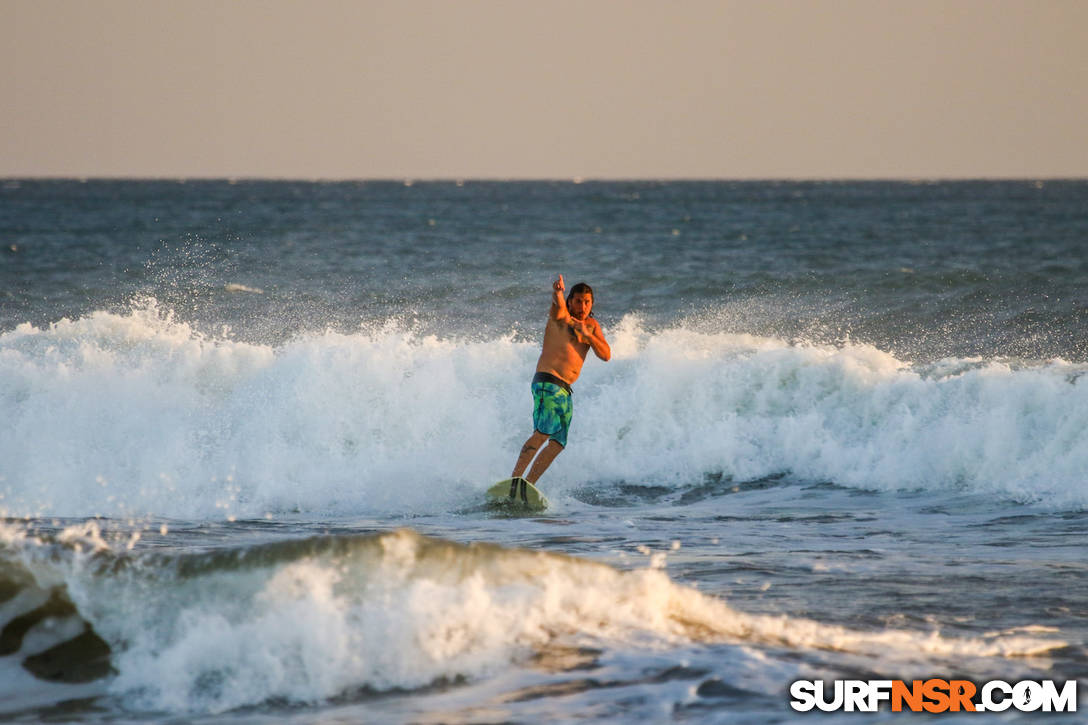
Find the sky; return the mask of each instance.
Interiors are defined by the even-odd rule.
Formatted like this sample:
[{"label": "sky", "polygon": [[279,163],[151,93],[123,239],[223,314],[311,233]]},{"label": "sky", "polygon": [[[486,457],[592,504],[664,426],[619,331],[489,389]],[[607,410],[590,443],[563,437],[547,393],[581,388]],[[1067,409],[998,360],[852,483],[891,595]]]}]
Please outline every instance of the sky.
[{"label": "sky", "polygon": [[1013,178],[1088,177],[1088,1],[1080,0],[204,0],[0,0],[0,177],[289,178],[301,179],[570,178],[640,179]]}]

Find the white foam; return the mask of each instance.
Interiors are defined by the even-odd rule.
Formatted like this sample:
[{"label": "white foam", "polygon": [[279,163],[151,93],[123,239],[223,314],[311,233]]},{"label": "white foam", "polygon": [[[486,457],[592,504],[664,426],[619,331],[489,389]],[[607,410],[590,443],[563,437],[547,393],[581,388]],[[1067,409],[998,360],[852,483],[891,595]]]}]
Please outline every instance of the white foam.
[{"label": "white foam", "polygon": [[661,568],[625,572],[574,557],[486,545],[460,545],[404,530],[375,537],[333,540],[311,546],[287,543],[194,563],[147,554],[118,567],[85,553],[59,557],[56,551],[36,552],[32,541],[21,543],[36,575],[62,579],[79,612],[111,646],[117,675],[108,685],[131,708],[176,712],[218,712],[275,699],[312,703],[359,689],[412,689],[442,681],[485,678],[526,660],[546,647],[662,648],[693,643],[730,643],[841,651],[879,660],[885,666],[933,661],[942,657],[1023,657],[1063,646],[1060,640],[1020,632],[998,633],[966,640],[898,630],[863,632],[797,618],[747,615],[697,591],[672,582]]},{"label": "white foam", "polygon": [[868,345],[814,346],[746,336],[703,334],[680,328],[650,335],[635,328],[626,333],[638,341],[620,340],[626,353],[597,385],[584,392],[579,432],[587,445],[570,447],[570,464],[604,478],[619,476],[632,480],[690,481],[705,471],[719,471],[743,480],[786,471],[806,479],[873,488],[961,488],[1028,500],[1048,499],[1053,505],[1083,507],[1088,501],[1088,385],[1076,382],[1087,366],[1059,361],[1017,365],[996,361],[943,361],[941,365],[916,367]]},{"label": "white foam", "polygon": [[[0,507],[12,515],[250,517],[298,509],[318,514],[448,511],[475,497],[490,481],[506,476],[531,425],[528,387],[539,345],[507,337],[484,341],[416,335],[394,324],[353,334],[315,333],[275,347],[203,336],[151,302],[124,315],[102,312],[42,329],[25,324],[0,336],[0,397],[7,424],[0,440]],[[872,347],[793,345],[777,339],[699,332],[683,327],[650,333],[632,316],[609,332],[615,357],[607,365],[591,358],[575,388],[575,418],[568,448],[549,475],[556,493],[593,481],[687,485],[714,471],[743,480],[783,472],[807,479],[874,488],[959,488],[1071,507],[1088,506],[1088,390],[1081,365],[1061,361],[1017,366],[998,361],[956,360],[920,369]]]},{"label": "white foam", "polygon": [[0,398],[9,412],[7,433],[0,442],[0,507],[15,515],[137,515],[147,513],[184,517],[259,516],[284,509],[365,511],[441,509],[457,501],[466,488],[492,480],[511,465],[505,424],[523,406],[528,380],[515,382],[509,371],[532,370],[530,348],[507,340],[472,344],[417,337],[392,325],[372,333],[311,335],[278,348],[204,337],[151,304],[124,316],[100,312],[78,321],[62,321],[42,330],[26,324],[0,337]]}]

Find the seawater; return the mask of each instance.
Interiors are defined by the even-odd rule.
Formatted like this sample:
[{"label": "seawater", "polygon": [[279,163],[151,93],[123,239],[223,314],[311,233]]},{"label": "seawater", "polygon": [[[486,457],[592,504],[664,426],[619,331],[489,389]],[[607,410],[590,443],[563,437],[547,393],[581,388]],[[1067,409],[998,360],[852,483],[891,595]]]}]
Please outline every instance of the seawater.
[{"label": "seawater", "polygon": [[[1084,539],[1088,529],[1088,291],[1088,181],[904,183],[518,182],[3,181],[0,185],[0,494],[0,717],[17,720],[262,722],[339,720],[393,722],[626,721],[793,722],[787,687],[796,679],[1080,679],[1085,690],[1088,594]],[[555,274],[592,284],[613,361],[589,359],[576,386],[571,444],[540,482],[553,507],[542,516],[498,517],[480,506],[483,490],[508,473],[531,424],[529,386]]]}]

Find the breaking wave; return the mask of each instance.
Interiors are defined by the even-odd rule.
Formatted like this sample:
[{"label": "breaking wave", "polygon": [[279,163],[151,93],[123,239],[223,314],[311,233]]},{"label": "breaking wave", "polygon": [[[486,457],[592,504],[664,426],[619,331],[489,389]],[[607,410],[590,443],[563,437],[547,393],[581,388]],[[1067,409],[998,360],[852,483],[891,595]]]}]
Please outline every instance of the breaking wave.
[{"label": "breaking wave", "polygon": [[371,535],[325,536],[183,554],[131,549],[131,542],[109,542],[92,522],[68,528],[54,537],[36,537],[11,524],[4,526],[0,553],[0,590],[10,593],[0,608],[4,647],[0,662],[20,662],[24,671],[0,689],[0,701],[23,702],[16,694],[31,677],[65,688],[95,686],[135,711],[220,712],[270,701],[310,703],[357,692],[403,690],[483,678],[557,648],[656,647],[712,642],[837,651],[902,663],[945,657],[1018,657],[1040,654],[1065,644],[1041,632],[995,633],[971,639],[899,630],[864,632],[798,618],[744,614],[715,598],[671,581],[656,558],[649,568],[627,571],[566,555],[424,537],[410,530]]},{"label": "breaking wave", "polygon": [[[539,345],[509,336],[481,341],[420,335],[395,323],[354,333],[316,332],[273,347],[204,335],[152,302],[122,314],[102,312],[40,328],[25,324],[0,335],[0,402],[5,413],[5,435],[0,438],[0,509],[17,516],[75,516],[258,517],[285,511],[368,513],[450,511],[476,498],[488,483],[505,476],[531,424],[528,387]],[[682,487],[713,473],[742,481],[786,473],[799,479],[878,489],[959,489],[1073,509],[1088,505],[1088,365],[1063,361],[952,359],[918,366],[865,344],[813,345],[777,339],[700,331],[684,325],[651,331],[629,316],[612,331],[613,361],[591,361],[575,386],[575,417],[569,449],[555,464],[552,503],[574,505],[567,493],[577,487],[617,481]]]}]

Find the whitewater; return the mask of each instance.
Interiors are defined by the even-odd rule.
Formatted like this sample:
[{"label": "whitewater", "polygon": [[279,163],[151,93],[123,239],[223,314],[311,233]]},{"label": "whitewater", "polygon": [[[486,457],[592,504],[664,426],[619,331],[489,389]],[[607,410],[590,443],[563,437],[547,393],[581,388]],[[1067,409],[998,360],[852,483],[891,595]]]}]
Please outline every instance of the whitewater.
[{"label": "whitewater", "polygon": [[[475,502],[480,486],[504,471],[523,431],[526,378],[540,352],[535,344],[506,337],[476,341],[416,334],[392,322],[374,331],[315,333],[276,347],[204,336],[148,300],[127,314],[95,313],[78,321],[61,320],[44,329],[25,324],[0,336],[0,396],[7,412],[7,432],[0,444],[6,467],[2,501],[10,515],[207,517],[259,517],[287,511],[400,514],[441,511]],[[681,326],[650,332],[628,315],[612,331],[614,359],[609,366],[589,366],[577,389],[579,439],[559,465],[579,473],[557,475],[557,503],[593,481],[681,487],[708,475],[743,481],[776,476],[869,488],[963,490],[1077,510],[1088,504],[1088,387],[1079,380],[1088,366],[1059,360],[1031,363],[954,358],[916,366],[865,344],[809,345],[747,335],[701,333]]]}]

